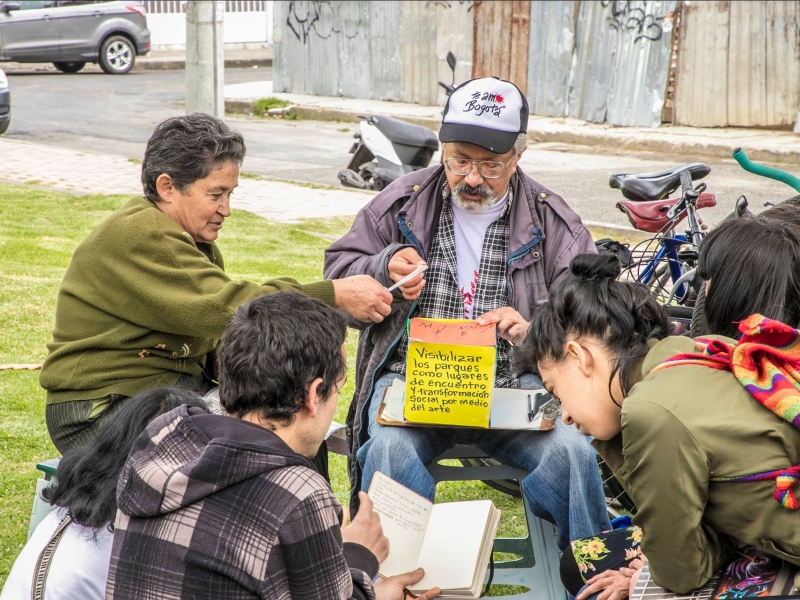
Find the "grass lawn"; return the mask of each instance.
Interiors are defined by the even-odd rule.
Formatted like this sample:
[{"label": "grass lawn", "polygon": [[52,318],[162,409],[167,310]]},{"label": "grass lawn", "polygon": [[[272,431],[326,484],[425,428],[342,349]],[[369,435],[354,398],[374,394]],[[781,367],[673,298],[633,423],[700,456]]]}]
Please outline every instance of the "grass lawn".
[{"label": "grass lawn", "polygon": [[[0,347],[0,363],[41,363],[46,356],[46,343],[50,340],[58,288],[75,246],[107,215],[124,204],[128,198],[119,196],[72,196],[25,187],[0,184],[0,313],[3,332]],[[0,529],[0,589],[26,539],[37,473],[35,463],[58,456],[48,437],[44,419],[44,391],[38,386],[38,371],[8,371],[0,371],[0,511],[3,525]],[[298,225],[277,224],[246,212],[235,211],[218,241],[231,277],[258,281],[277,276],[291,276],[304,283],[321,279],[323,254],[328,242],[307,232],[342,234],[349,229],[351,218],[310,220]],[[499,493],[478,482],[459,482],[440,485],[437,502],[489,497],[503,512],[500,536],[522,536],[525,530],[525,519],[521,501]],[[348,502],[349,488],[344,457],[331,455],[331,472],[334,491],[345,506]],[[352,331],[347,340],[351,372],[341,399],[352,398],[357,335]],[[335,419],[344,423],[348,403],[341,402]]]}]

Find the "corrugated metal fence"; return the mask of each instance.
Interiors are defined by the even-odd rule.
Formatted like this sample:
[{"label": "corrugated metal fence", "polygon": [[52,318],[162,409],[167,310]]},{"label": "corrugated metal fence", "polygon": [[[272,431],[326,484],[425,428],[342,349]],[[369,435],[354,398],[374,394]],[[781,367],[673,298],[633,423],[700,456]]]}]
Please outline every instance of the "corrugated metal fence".
[{"label": "corrugated metal fence", "polygon": [[[445,97],[436,82],[450,82],[445,56],[450,49],[460,58],[455,80],[494,75],[514,81],[528,96],[532,115],[564,116],[619,125],[655,126],[660,124],[668,88],[670,96],[666,116],[682,124],[712,126],[791,125],[800,105],[800,2],[679,2],[669,0],[456,1],[417,2],[315,1],[276,1],[275,28],[275,89],[303,93],[406,101],[427,104],[444,104]],[[675,47],[673,35],[679,22]]]},{"label": "corrugated metal fence", "polygon": [[472,43],[472,2],[379,2],[357,1],[327,2],[302,0],[275,2],[274,89],[318,95],[340,95],[371,99],[396,100],[429,104],[444,103],[444,97],[437,84],[439,80],[450,83],[450,72],[444,60],[449,49],[460,58],[455,81],[468,79],[471,71]]},{"label": "corrugated metal fence", "polygon": [[675,123],[697,126],[744,126],[791,127],[800,106],[800,1],[782,2],[695,2],[682,6],[682,20],[679,37],[675,99]]}]

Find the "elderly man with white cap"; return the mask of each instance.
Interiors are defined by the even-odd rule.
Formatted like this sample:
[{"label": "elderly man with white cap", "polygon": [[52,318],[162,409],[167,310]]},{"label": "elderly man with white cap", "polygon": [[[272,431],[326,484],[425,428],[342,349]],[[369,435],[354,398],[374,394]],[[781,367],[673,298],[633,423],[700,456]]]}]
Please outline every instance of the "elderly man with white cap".
[{"label": "elderly man with white cap", "polygon": [[537,305],[547,300],[548,289],[568,274],[568,264],[574,255],[596,251],[590,234],[563,199],[526,175],[517,165],[526,147],[528,103],[515,84],[490,77],[463,82],[447,101],[439,137],[442,144],[442,164],[409,174],[392,183],[360,211],[350,231],[326,251],[325,278],[334,279],[367,273],[388,287],[426,263],[428,270],[396,289],[390,317],[361,331],[356,371],[356,390],[348,419],[351,429],[350,472],[354,500],[359,489],[367,490],[377,470],[433,501],[435,485],[425,466],[454,444],[473,444],[504,463],[530,471],[520,486],[534,514],[557,524],[561,549],[571,541],[610,529],[594,453],[578,431],[559,422],[553,430],[544,432],[435,427],[392,427],[376,423],[377,413],[385,388],[398,378],[404,378],[408,345],[406,322],[411,317],[470,319],[496,324],[499,335],[495,387],[542,388],[537,373],[514,374],[510,362],[511,345],[522,340]]}]

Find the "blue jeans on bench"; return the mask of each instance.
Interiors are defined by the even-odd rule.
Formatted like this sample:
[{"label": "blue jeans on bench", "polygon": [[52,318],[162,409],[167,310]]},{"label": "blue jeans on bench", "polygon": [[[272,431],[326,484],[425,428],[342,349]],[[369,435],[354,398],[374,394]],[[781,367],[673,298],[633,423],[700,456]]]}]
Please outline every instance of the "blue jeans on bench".
[{"label": "blue jeans on bench", "polygon": [[[605,498],[594,451],[576,429],[558,420],[554,429],[546,432],[473,429],[469,428],[409,427],[383,426],[376,422],[379,405],[385,389],[401,375],[390,373],[382,376],[376,384],[369,406],[369,439],[356,453],[362,472],[362,490],[367,491],[375,472],[379,471],[430,500],[434,500],[435,484],[425,466],[448,449],[458,444],[476,445],[487,454],[505,464],[526,470],[530,473],[521,483],[524,496],[534,514],[555,524],[559,531],[559,547],[563,550],[571,540],[592,536],[611,528],[606,509]],[[533,373],[520,376],[520,387],[531,389],[542,388],[541,380]]]}]

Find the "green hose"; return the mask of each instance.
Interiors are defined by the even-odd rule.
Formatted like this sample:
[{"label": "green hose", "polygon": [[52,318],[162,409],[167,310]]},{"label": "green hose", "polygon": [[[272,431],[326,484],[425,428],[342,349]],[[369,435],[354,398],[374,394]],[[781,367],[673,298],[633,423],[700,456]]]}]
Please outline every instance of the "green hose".
[{"label": "green hose", "polygon": [[794,176],[784,171],[774,168],[754,163],[749,159],[741,148],[736,148],[733,153],[733,157],[743,169],[758,175],[777,180],[786,184],[800,193],[800,178]]}]

